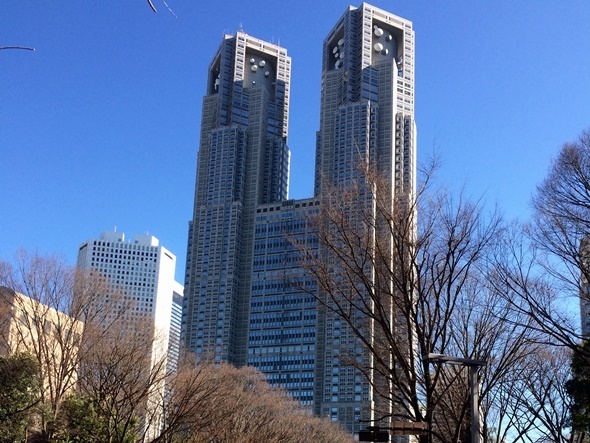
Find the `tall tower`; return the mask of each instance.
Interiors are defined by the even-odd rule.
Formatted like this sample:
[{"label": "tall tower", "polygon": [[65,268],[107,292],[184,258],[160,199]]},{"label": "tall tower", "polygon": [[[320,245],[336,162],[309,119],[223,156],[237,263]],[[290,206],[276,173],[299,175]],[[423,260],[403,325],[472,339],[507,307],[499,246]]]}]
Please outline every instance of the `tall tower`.
[{"label": "tall tower", "polygon": [[[117,296],[117,310],[123,314],[121,327],[127,332],[138,333],[151,339],[151,366],[137,369],[159,381],[154,384],[145,401],[145,409],[142,413],[141,424],[148,436],[157,436],[164,418],[159,407],[161,399],[165,392],[165,382],[160,378],[164,373],[176,370],[179,360],[179,349],[180,335],[178,306],[184,288],[174,280],[176,258],[172,253],[160,245],[158,239],[149,235],[135,235],[133,242],[125,241],[124,233],[110,232],[102,232],[99,238],[89,239],[79,247],[77,265],[77,269],[106,278]],[[98,307],[105,300],[96,300]]]},{"label": "tall tower", "polygon": [[132,306],[124,316],[128,325],[141,324],[151,326],[154,336],[152,359],[155,363],[166,355],[168,367],[175,368],[179,357],[178,346],[180,331],[175,325],[179,322],[177,306],[183,292],[183,286],[175,281],[176,256],[159,244],[157,237],[149,235],[135,235],[133,242],[125,241],[125,235],[120,232],[102,232],[98,238],[89,239],[78,248],[77,268],[82,271],[93,272],[106,278],[114,289],[122,294],[123,302]]},{"label": "tall tower", "polygon": [[344,322],[332,317],[317,302],[317,282],[302,268],[295,245],[306,245],[310,254],[322,254],[313,222],[321,212],[322,197],[333,188],[363,181],[361,165],[369,165],[391,180],[391,200],[396,195],[411,195],[415,187],[416,169],[414,110],[414,35],[411,22],[364,3],[358,8],[350,7],[327,36],[323,46],[320,130],[317,134],[314,198],[287,201],[289,153],[286,143],[289,94],[290,60],[284,49],[239,32],[234,36],[225,36],[209,68],[207,94],[204,98],[193,217],[189,229],[182,329],[186,348],[204,359],[212,357],[238,365],[251,365],[265,373],[270,383],[284,388],[316,413],[339,421],[352,431],[359,431],[359,418],[366,418],[374,400],[369,382],[339,355],[340,343],[353,343],[355,338]]},{"label": "tall tower", "polygon": [[212,357],[239,365],[246,364],[253,252],[255,209],[257,205],[286,200],[288,191],[289,153],[287,143],[289,91],[291,62],[284,48],[252,37],[240,31],[233,36],[225,36],[209,68],[207,94],[204,98],[193,217],[189,227],[183,320],[184,339],[189,351],[205,357]]},{"label": "tall tower", "polygon": [[[389,194],[379,196],[380,201],[394,202],[394,198],[411,199],[415,188],[416,174],[416,131],[414,121],[414,34],[411,22],[363,2],[359,8],[349,7],[326,37],[323,44],[320,128],[317,134],[315,193],[320,202],[335,189],[366,184],[364,173],[369,170],[386,178],[390,185],[389,189],[380,191]],[[318,346],[316,374],[315,409],[318,414],[340,421],[350,430],[359,431],[359,421],[390,415],[393,411],[391,403],[380,399],[373,391],[373,384],[368,382],[365,373],[343,363],[343,354],[373,368],[372,357],[362,346],[354,346],[358,339],[347,324],[328,310],[318,312]],[[367,187],[362,203],[369,212],[374,206],[376,197],[373,189]],[[371,375],[374,385],[385,385],[387,380]],[[367,265],[366,275],[375,275],[375,270],[370,267],[379,265],[376,260],[373,265]],[[387,221],[377,218],[376,230],[383,225],[387,233]],[[328,251],[323,252],[320,245],[320,254],[330,260]],[[394,263],[386,263],[386,269],[395,269]],[[380,242],[388,241],[386,236],[379,235]],[[328,296],[325,301],[329,306],[331,302]],[[383,426],[385,422],[374,423]]]},{"label": "tall tower", "polygon": [[415,153],[416,133],[414,121],[414,34],[411,22],[363,2],[359,8],[351,7],[346,11],[325,39],[323,45],[320,129],[317,134],[315,194],[320,196],[326,185],[346,185],[357,173],[359,162],[367,162],[391,178],[394,192],[408,191],[415,187],[416,157]]}]

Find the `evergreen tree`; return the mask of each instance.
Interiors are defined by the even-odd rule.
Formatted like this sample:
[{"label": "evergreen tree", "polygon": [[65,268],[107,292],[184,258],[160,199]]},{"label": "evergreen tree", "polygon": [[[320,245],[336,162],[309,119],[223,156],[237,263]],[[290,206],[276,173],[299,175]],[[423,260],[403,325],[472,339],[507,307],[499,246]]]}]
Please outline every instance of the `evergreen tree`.
[{"label": "evergreen tree", "polygon": [[39,371],[34,357],[27,353],[15,353],[15,354],[0,356],[0,443],[25,442],[26,433],[30,420],[32,410],[39,400]]},{"label": "evergreen tree", "polygon": [[572,379],[567,382],[566,388],[572,399],[571,406],[571,421],[572,431],[581,435],[590,435],[590,360],[588,357],[590,354],[590,341],[585,341],[573,353],[571,365],[572,375]]}]

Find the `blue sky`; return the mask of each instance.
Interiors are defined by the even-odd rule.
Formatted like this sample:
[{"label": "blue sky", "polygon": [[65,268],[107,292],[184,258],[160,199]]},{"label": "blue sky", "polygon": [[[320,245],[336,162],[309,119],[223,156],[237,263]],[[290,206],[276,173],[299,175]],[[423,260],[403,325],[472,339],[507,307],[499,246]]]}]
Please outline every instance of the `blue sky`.
[{"label": "blue sky", "polygon": [[[160,0],[153,0],[160,11],[155,15],[144,0],[111,1],[19,0],[0,4],[0,46],[19,45],[36,47],[36,52],[8,50],[0,51],[0,258],[10,259],[18,247],[63,255],[74,265],[80,243],[116,226],[130,238],[136,233],[150,232],[178,257],[177,278],[182,281],[188,221],[191,217],[202,98],[209,63],[225,32],[232,33],[241,25],[248,34],[283,45],[293,59],[289,143],[291,151],[291,198],[309,197],[312,193],[315,132],[318,128],[322,39],[348,6],[349,1],[285,0],[280,2],[264,0],[215,2],[168,0],[176,16],[168,12]],[[562,143],[575,139],[590,123],[590,1],[507,1],[379,0],[373,4],[413,21],[416,34],[416,113],[419,161],[437,149],[444,163],[439,177],[455,188],[464,187],[471,196],[485,195],[486,202],[499,205],[508,218],[527,219],[530,195],[543,176]]]}]

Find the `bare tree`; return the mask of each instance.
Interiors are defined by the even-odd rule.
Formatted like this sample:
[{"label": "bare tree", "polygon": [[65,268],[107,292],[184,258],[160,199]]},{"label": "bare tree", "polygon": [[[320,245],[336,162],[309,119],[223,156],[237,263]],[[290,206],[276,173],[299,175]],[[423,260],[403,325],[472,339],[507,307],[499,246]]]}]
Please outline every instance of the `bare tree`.
[{"label": "bare tree", "polygon": [[189,435],[195,435],[216,429],[219,419],[218,408],[231,398],[231,394],[219,380],[219,369],[223,373],[223,368],[216,367],[212,362],[197,364],[194,356],[188,354],[179,364],[176,372],[168,375],[165,389],[159,403],[160,414],[164,419],[160,434],[152,442],[165,442],[190,441]]},{"label": "bare tree", "polygon": [[553,347],[541,349],[534,355],[523,382],[524,388],[520,400],[525,413],[529,415],[529,423],[534,423],[535,428],[533,434],[538,433],[549,441],[566,443],[575,441],[575,437],[570,431],[569,409],[571,400],[566,389],[566,383],[571,375],[569,364],[571,357],[571,352],[566,348]]},{"label": "bare tree", "polygon": [[[141,356],[145,359],[140,361],[138,347],[147,346],[145,337],[153,336],[147,328],[137,328],[134,334],[122,333],[129,304],[125,298],[111,287],[107,280],[98,275],[80,273],[55,256],[43,256],[19,250],[14,262],[0,261],[1,311],[2,348],[8,352],[27,350],[34,356],[39,367],[41,380],[39,396],[41,400],[37,407],[35,432],[41,440],[51,440],[55,434],[60,432],[62,402],[82,386],[80,377],[84,377],[84,386],[90,383],[89,368],[98,369],[96,364],[98,359],[120,358],[119,374],[124,372],[131,356],[136,357],[134,371],[139,372],[138,368],[150,367],[151,351]],[[129,341],[138,337],[142,340]]]},{"label": "bare tree", "polygon": [[[575,142],[565,144],[551,165],[544,181],[538,185],[532,201],[533,219],[525,232],[514,230],[498,250],[493,281],[498,293],[514,310],[527,317],[530,326],[538,332],[537,343],[552,355],[562,355],[565,351],[554,348],[565,348],[590,365],[590,354],[587,347],[580,344],[588,333],[581,330],[578,318],[579,306],[582,306],[582,323],[587,327],[590,302],[590,186],[590,133],[585,130]],[[558,406],[570,403],[565,400],[558,402],[548,400],[538,405],[534,423],[542,423],[541,427],[552,441],[567,441],[571,436]],[[564,396],[565,376],[561,373],[554,377],[555,381],[559,380],[562,384],[552,383],[552,392]],[[561,431],[556,430],[556,426],[562,426]]]},{"label": "bare tree", "polygon": [[509,271],[505,283],[519,298],[522,306],[537,322],[538,327],[551,337],[552,342],[574,349],[582,338],[579,326],[571,310],[567,311],[563,306],[572,306],[579,296],[586,303],[590,303],[590,293],[587,289],[590,278],[590,263],[588,245],[590,230],[590,132],[584,130],[577,141],[565,144],[551,166],[545,179],[537,188],[532,201],[534,219],[528,230],[528,239],[532,244],[524,257],[519,251],[514,250],[509,260],[504,260]]},{"label": "bare tree", "polygon": [[155,403],[165,389],[166,375],[166,360],[165,356],[153,361],[154,338],[153,329],[147,320],[144,324],[136,321],[131,326],[127,324],[111,324],[107,330],[97,327],[92,331],[86,330],[85,339],[82,345],[84,359],[80,362],[79,377],[76,391],[81,398],[91,401],[99,416],[103,418],[108,425],[105,429],[107,441],[118,442],[126,442],[129,434],[139,435],[139,441],[149,441],[150,436],[158,435],[161,427],[162,418]]},{"label": "bare tree", "polygon": [[159,345],[152,322],[129,321],[128,313],[133,307],[130,300],[112,288],[104,277],[92,273],[78,274],[56,257],[45,257],[20,251],[14,264],[0,260],[0,282],[3,286],[0,318],[2,329],[3,351],[29,350],[40,369],[39,403],[33,403],[35,415],[34,441],[141,442],[304,442],[353,441],[351,437],[330,422],[315,418],[282,391],[270,388],[262,374],[250,368],[238,369],[226,365],[198,364],[193,356],[180,363],[177,372],[168,372],[166,352],[154,352]]},{"label": "bare tree", "polygon": [[531,443],[541,440],[565,443],[575,441],[570,429],[569,408],[571,400],[567,394],[565,385],[570,376],[569,363],[570,351],[566,348],[529,343],[523,343],[523,350],[527,354],[518,363],[510,367],[505,375],[497,381],[493,389],[489,391],[485,400],[485,422],[488,426],[487,442],[522,442]]},{"label": "bare tree", "polygon": [[536,192],[533,197],[532,204],[534,210],[533,239],[539,250],[546,252],[557,257],[564,262],[565,268],[548,267],[547,271],[567,283],[577,285],[580,275],[580,270],[584,268],[580,255],[581,240],[590,234],[590,132],[584,131],[576,142],[565,144],[552,164],[544,181],[538,185]]},{"label": "bare tree", "polygon": [[[75,386],[80,356],[79,351],[82,340],[85,313],[75,308],[73,301],[76,290],[74,271],[60,259],[54,256],[44,257],[37,254],[29,254],[21,250],[17,253],[15,264],[0,260],[0,286],[4,286],[2,293],[2,305],[11,307],[10,316],[4,316],[5,322],[10,322],[9,329],[3,337],[5,347],[11,352],[18,350],[25,350],[31,353],[37,361],[41,376],[40,391],[41,402],[39,409],[40,432],[49,438],[53,432],[52,427],[58,417],[62,401]],[[101,291],[100,286],[94,286],[95,291]]]},{"label": "bare tree", "polygon": [[[528,356],[526,345],[536,333],[527,317],[495,294],[497,288],[488,281],[494,270],[493,258],[504,231],[504,226],[497,212],[485,213],[482,202],[469,200],[463,195],[455,197],[443,189],[432,191],[430,187],[434,166],[422,171],[422,184],[415,195],[392,195],[390,181],[371,171],[366,171],[362,180],[347,187],[334,187],[323,200],[316,226],[320,246],[319,253],[302,248],[304,267],[317,279],[320,290],[319,301],[331,315],[344,320],[371,357],[367,362],[350,359],[366,376],[377,394],[393,406],[392,415],[398,420],[419,421],[433,424],[431,431],[423,440],[457,441],[469,420],[468,406],[463,371],[451,372],[443,366],[430,367],[421,357],[431,352],[489,361],[482,372],[482,398],[488,398],[504,378]],[[488,407],[487,417],[492,417],[492,406],[484,401],[483,405]],[[445,414],[445,423],[433,418]]]},{"label": "bare tree", "polygon": [[354,441],[353,437],[330,421],[316,418],[281,390],[271,388],[265,380],[263,374],[252,368],[237,368],[223,364],[216,366],[209,366],[199,370],[198,378],[205,376],[201,384],[208,386],[202,392],[207,394],[200,397],[199,407],[194,408],[196,413],[186,430],[183,441],[193,443],[218,442],[231,443],[238,442],[253,443],[262,441],[272,443],[283,443],[331,442],[335,441],[348,442]]}]

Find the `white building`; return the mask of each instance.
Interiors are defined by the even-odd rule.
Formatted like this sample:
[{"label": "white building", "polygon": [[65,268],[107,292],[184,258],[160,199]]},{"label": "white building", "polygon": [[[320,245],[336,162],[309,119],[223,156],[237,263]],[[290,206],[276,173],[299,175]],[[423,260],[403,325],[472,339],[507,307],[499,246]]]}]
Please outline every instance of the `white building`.
[{"label": "white building", "polygon": [[[125,234],[117,232],[102,232],[99,238],[86,240],[79,248],[77,268],[86,271],[95,271],[107,278],[114,289],[121,293],[125,302],[129,307],[129,312],[125,313],[125,318],[132,323],[135,319],[139,323],[152,325],[155,336],[152,357],[153,362],[159,361],[171,346],[176,349],[171,353],[173,359],[178,359],[179,330],[174,325],[179,324],[178,309],[173,309],[173,299],[183,296],[183,286],[175,281],[176,256],[160,245],[156,237],[149,235],[135,235],[133,242],[125,240]],[[176,362],[168,362],[168,367],[175,367]]]}]

